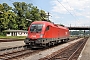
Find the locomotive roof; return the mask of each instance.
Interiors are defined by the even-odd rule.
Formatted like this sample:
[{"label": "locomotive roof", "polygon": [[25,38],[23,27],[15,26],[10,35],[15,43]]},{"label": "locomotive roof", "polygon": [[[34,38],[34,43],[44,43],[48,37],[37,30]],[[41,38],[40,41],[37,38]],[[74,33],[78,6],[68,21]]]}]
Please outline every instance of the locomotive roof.
[{"label": "locomotive roof", "polygon": [[32,24],[45,24],[55,27],[65,29],[69,29],[66,27],[64,27],[53,23],[45,21],[34,21],[36,22],[32,22]]},{"label": "locomotive roof", "polygon": [[36,23],[35,24],[41,23],[39,24],[43,24],[47,23],[48,24],[49,23],[50,25],[50,22],[44,21],[36,21],[32,22],[32,24]]}]

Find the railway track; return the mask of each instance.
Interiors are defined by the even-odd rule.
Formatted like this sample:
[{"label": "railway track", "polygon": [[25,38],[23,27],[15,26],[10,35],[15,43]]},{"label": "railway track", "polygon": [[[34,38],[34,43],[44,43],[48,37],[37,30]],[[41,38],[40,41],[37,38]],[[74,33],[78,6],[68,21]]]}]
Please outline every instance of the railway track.
[{"label": "railway track", "polygon": [[27,49],[26,50],[27,46],[18,46],[20,47],[16,47],[4,49],[0,50],[0,60],[11,60],[16,59],[16,60],[23,56],[25,57],[25,55],[31,55],[33,53],[39,52],[41,50],[35,50]]},{"label": "railway track", "polygon": [[[55,47],[55,46],[48,48],[50,47],[46,48],[37,50],[25,49],[28,47],[26,46],[19,46],[17,47],[9,48],[5,49],[1,49],[0,52],[0,60],[11,60],[16,59],[17,60],[18,58],[22,58],[26,56],[29,56],[35,53],[37,53],[41,51]],[[72,41],[72,40],[71,39],[71,41]]]},{"label": "railway track", "polygon": [[6,60],[4,59],[8,60],[10,58],[14,56],[10,56],[13,54],[14,55],[13,53],[17,53],[18,52],[26,50],[25,49],[24,50],[25,46],[19,46],[17,47],[8,48],[2,49],[0,51],[0,59],[2,60]]},{"label": "railway track", "polygon": [[80,41],[68,46],[68,47],[62,49],[50,55],[40,59],[38,60],[77,60],[78,57],[86,42],[88,38],[87,38],[80,40]]}]

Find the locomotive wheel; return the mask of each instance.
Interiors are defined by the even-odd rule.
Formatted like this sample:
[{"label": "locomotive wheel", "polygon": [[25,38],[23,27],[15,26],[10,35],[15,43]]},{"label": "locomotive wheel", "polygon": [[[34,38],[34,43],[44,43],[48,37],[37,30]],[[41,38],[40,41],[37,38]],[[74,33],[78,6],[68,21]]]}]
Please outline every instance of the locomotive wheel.
[{"label": "locomotive wheel", "polygon": [[65,42],[63,41],[65,40],[61,40],[61,43]]},{"label": "locomotive wheel", "polygon": [[64,41],[65,43],[69,41],[67,40],[66,38]]},{"label": "locomotive wheel", "polygon": [[54,46],[55,42],[52,42],[51,45]]},{"label": "locomotive wheel", "polygon": [[64,38],[63,43],[67,43],[68,41],[69,40],[65,39]]},{"label": "locomotive wheel", "polygon": [[52,45],[51,44],[50,41],[47,45],[48,47]]},{"label": "locomotive wheel", "polygon": [[55,41],[55,45],[59,44],[57,43],[59,42]]}]

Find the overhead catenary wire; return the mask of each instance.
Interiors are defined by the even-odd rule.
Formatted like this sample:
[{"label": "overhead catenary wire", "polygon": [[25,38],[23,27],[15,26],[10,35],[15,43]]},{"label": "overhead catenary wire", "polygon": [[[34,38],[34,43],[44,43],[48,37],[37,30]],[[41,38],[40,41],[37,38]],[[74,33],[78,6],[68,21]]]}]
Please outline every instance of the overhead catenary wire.
[{"label": "overhead catenary wire", "polygon": [[[72,10],[74,14],[74,15],[77,19],[78,20],[79,20],[78,17],[77,17],[75,12],[73,11],[75,10]],[[67,0],[66,1],[70,8],[71,8],[71,7]]]},{"label": "overhead catenary wire", "polygon": [[63,5],[62,4],[59,0],[57,0],[61,6],[63,6],[70,14],[71,15],[76,19],[74,15]]}]

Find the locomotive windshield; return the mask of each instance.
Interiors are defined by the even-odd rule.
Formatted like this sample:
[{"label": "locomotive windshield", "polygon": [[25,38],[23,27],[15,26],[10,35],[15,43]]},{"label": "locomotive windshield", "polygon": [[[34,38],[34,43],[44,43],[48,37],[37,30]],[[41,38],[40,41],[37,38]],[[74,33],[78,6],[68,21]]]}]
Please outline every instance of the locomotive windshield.
[{"label": "locomotive windshield", "polygon": [[30,28],[30,31],[33,32],[37,32],[37,33],[42,31],[43,24],[32,24]]}]

